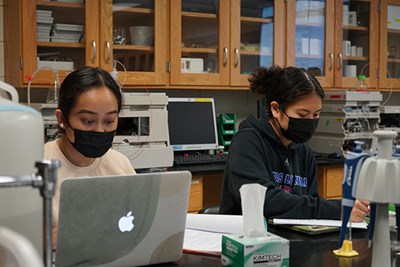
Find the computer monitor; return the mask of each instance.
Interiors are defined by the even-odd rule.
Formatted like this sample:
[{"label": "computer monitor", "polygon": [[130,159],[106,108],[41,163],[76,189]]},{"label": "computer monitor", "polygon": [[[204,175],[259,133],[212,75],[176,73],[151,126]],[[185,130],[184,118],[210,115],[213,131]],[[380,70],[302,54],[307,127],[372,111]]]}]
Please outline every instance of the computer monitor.
[{"label": "computer monitor", "polygon": [[218,138],[216,124],[215,107],[213,98],[169,98],[167,107],[168,113],[168,121],[170,144],[174,151],[212,150],[218,148]]}]

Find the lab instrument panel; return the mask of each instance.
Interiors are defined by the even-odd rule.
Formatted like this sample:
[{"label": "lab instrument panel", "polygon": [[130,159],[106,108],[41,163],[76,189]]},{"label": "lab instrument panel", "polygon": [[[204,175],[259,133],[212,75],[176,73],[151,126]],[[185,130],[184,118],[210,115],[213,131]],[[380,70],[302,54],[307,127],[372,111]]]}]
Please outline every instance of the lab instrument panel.
[{"label": "lab instrument panel", "polygon": [[[137,169],[166,168],[173,165],[173,152],[172,148],[169,144],[168,113],[167,111],[168,97],[165,93],[132,93],[128,92],[123,94],[123,104],[119,116],[119,121],[117,130],[113,142],[113,148],[129,158],[133,167]],[[51,141],[58,137],[58,130],[57,121],[54,112],[58,104],[32,104],[32,106],[41,112],[44,123],[44,129],[45,141]]]},{"label": "lab instrument panel", "polygon": [[342,153],[343,150],[350,150],[355,146],[354,141],[362,141],[364,145],[363,149],[372,151],[376,150],[376,139],[372,133],[375,130],[379,129],[380,113],[380,106],[382,99],[382,94],[378,92],[337,91],[328,91],[326,93],[317,129],[314,135],[309,142],[309,144],[315,152],[322,153]]}]

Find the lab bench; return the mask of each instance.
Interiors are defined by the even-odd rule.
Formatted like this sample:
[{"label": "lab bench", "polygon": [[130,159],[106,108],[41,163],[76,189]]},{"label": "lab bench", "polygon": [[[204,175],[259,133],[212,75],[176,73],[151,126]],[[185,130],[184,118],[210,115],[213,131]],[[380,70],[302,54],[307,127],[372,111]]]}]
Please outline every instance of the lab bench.
[{"label": "lab bench", "polygon": [[[210,164],[204,164],[173,166],[168,171],[176,171],[187,170],[192,173],[192,181],[189,202],[189,207],[188,212],[197,213],[201,208],[210,206],[219,205],[222,189],[223,175],[225,164],[223,163],[214,163]],[[329,199],[341,198],[341,187],[343,172],[344,158],[329,158],[328,155],[321,155],[317,157],[317,160],[318,189],[320,196]]]}]

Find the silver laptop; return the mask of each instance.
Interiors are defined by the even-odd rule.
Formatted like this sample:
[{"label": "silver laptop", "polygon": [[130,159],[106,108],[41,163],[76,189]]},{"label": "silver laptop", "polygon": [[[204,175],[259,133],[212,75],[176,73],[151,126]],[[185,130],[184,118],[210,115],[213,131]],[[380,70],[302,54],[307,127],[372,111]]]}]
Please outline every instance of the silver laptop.
[{"label": "silver laptop", "polygon": [[181,258],[191,178],[190,172],[184,171],[180,172],[165,172],[118,176],[76,178],[65,180],[61,186],[61,193],[55,266],[111,266],[115,267],[136,266],[175,261]]}]

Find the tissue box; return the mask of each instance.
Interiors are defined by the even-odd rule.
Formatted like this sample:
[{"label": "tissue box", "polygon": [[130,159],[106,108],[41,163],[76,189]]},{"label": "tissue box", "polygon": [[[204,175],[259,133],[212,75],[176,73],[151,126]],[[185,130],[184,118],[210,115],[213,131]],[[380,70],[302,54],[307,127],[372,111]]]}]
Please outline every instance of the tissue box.
[{"label": "tissue box", "polygon": [[266,237],[257,237],[255,238],[243,237],[243,235],[222,235],[222,251],[221,260],[223,266],[242,267],[255,267],[259,266],[268,267],[289,267],[289,241],[281,237],[268,232]]}]

